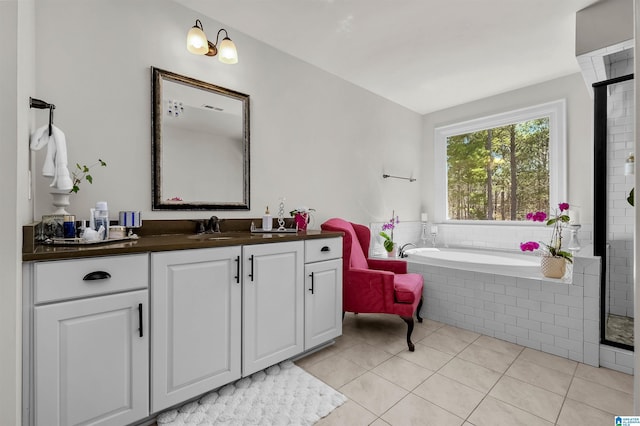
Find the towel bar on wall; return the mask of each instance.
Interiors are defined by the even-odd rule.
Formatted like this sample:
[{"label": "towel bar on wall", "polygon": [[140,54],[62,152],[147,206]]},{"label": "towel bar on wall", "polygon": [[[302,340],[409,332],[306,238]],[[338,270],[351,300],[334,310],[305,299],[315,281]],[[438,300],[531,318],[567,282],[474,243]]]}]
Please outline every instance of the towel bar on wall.
[{"label": "towel bar on wall", "polygon": [[411,177],[405,177],[395,176],[387,174],[383,174],[382,177],[386,179],[387,178],[391,178],[407,180],[410,182],[412,182],[416,181],[416,179]]},{"label": "towel bar on wall", "polygon": [[49,137],[52,133],[53,115],[53,110],[55,109],[55,105],[46,102],[41,100],[30,97],[30,108],[45,109],[49,109]]}]

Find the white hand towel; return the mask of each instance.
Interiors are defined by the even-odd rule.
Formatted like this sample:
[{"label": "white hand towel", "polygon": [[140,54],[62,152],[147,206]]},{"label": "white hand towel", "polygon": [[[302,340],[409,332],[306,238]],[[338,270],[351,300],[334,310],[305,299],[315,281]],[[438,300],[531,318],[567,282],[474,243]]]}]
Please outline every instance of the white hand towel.
[{"label": "white hand towel", "polygon": [[49,126],[45,125],[35,131],[31,136],[30,148],[35,151],[39,150],[48,144],[48,150],[42,172],[43,176],[48,177],[54,177],[50,186],[60,190],[72,190],[73,184],[67,166],[68,162],[67,159],[66,136],[60,129],[55,126],[51,125],[52,133],[50,137],[48,133]]},{"label": "white hand towel", "polygon": [[55,155],[55,176],[51,185],[49,186],[62,190],[72,190],[73,185],[67,165],[68,165],[66,142],[66,136],[60,129],[52,125],[52,135],[54,139],[56,148]]},{"label": "white hand towel", "polygon": [[51,139],[48,133],[49,126],[45,125],[33,132],[31,136],[30,149],[36,152],[46,146],[48,147],[47,152],[42,171],[42,175],[46,177],[55,177],[55,168],[54,159],[56,151],[56,143],[49,143]]}]

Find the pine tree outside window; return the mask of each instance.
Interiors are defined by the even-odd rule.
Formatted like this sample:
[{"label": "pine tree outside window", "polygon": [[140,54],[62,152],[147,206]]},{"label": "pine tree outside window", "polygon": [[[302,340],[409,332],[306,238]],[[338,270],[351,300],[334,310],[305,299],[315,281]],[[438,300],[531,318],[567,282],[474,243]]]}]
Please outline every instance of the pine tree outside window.
[{"label": "pine tree outside window", "polygon": [[565,156],[566,148],[565,125],[565,101],[554,102],[438,128],[435,132],[436,214],[438,220],[465,221],[487,221],[504,222],[525,221],[526,213],[532,211],[547,211],[560,200],[566,200],[566,177]]}]

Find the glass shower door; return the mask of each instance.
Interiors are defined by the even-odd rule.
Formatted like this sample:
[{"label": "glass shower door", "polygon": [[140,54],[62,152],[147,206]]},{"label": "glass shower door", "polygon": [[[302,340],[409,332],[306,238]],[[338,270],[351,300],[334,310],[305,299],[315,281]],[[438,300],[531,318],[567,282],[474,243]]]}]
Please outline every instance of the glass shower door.
[{"label": "glass shower door", "polygon": [[634,139],[634,119],[635,115],[633,75],[627,75],[594,84],[594,193],[594,254],[602,257],[601,292],[601,343],[633,350],[633,318],[634,314],[633,293],[633,268],[634,256],[633,243],[635,223],[635,208],[628,199],[634,184],[634,176],[625,174],[625,163],[633,153],[635,144]]}]

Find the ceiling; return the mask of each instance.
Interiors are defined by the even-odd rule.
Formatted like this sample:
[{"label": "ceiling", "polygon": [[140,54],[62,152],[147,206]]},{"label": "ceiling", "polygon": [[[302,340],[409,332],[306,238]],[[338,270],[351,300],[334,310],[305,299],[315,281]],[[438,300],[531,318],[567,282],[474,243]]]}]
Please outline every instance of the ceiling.
[{"label": "ceiling", "polygon": [[[233,30],[239,31],[416,112],[424,114],[581,71],[575,56],[575,12],[597,2],[594,0],[233,0],[174,0],[202,14],[224,24],[233,40]],[[242,61],[242,46],[238,44],[239,60]]]}]

